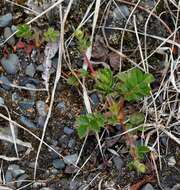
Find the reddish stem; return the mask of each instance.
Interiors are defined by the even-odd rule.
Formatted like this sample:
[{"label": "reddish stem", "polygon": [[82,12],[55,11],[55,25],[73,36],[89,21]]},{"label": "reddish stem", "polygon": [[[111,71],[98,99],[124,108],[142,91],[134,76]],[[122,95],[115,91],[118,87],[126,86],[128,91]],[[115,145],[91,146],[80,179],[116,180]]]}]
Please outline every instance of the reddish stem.
[{"label": "reddish stem", "polygon": [[89,60],[86,54],[87,53],[82,54],[84,55],[84,63],[87,65],[93,76],[96,76],[96,72],[93,67],[91,62]]}]

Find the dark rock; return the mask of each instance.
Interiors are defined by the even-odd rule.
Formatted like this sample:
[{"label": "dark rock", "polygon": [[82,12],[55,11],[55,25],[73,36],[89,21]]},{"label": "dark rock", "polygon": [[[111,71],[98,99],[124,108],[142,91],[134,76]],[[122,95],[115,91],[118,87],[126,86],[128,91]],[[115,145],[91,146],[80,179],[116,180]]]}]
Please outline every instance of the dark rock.
[{"label": "dark rock", "polygon": [[6,27],[4,30],[4,38],[9,40],[6,42],[11,46],[14,46],[15,44],[15,37],[13,36],[9,39],[8,38],[14,33],[12,32],[10,27]]},{"label": "dark rock", "polygon": [[34,100],[24,100],[20,102],[19,101],[19,105],[22,110],[25,110],[32,109],[35,103]]},{"label": "dark rock", "polygon": [[98,96],[97,93],[92,93],[90,96],[90,97],[92,101],[93,108],[94,108],[98,105],[100,101]]},{"label": "dark rock", "polygon": [[21,175],[19,178],[17,178],[18,183],[17,181],[17,187],[20,187],[22,185],[23,181],[27,179],[29,176],[26,174]]},{"label": "dark rock", "polygon": [[19,70],[19,59],[17,55],[15,54],[9,54],[8,58],[3,57],[1,60],[1,63],[3,67],[8,74],[16,74]]},{"label": "dark rock", "polygon": [[72,165],[68,165],[68,167],[67,165],[64,172],[67,174],[72,174],[77,172],[78,171],[78,167],[77,169],[76,167]]},{"label": "dark rock", "polygon": [[117,170],[120,171],[122,170],[124,163],[122,159],[118,156],[116,156],[113,158],[113,162]]},{"label": "dark rock", "polygon": [[58,103],[56,107],[60,110],[58,111],[65,112],[66,108],[65,103],[66,102],[62,101]]},{"label": "dark rock", "polygon": [[74,148],[75,144],[76,143],[74,139],[70,139],[68,145],[69,148]]},{"label": "dark rock", "polygon": [[65,164],[63,160],[59,159],[55,159],[54,161],[53,159],[53,165],[55,168],[61,170],[59,169],[64,169],[65,168]]},{"label": "dark rock", "polygon": [[12,22],[12,18],[13,18],[11,13],[7,13],[7,14],[0,16],[0,28],[6,27],[7,26]]}]

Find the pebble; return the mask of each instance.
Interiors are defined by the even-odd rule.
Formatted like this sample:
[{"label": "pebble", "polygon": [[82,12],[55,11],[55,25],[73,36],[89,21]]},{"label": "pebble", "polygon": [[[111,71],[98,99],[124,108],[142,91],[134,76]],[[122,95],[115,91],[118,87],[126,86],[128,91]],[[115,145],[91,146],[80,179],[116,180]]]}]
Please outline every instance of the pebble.
[{"label": "pebble", "polygon": [[93,103],[92,103],[94,108],[98,105],[100,101],[98,96],[97,93],[92,93],[90,96],[91,99]]},{"label": "pebble", "polygon": [[117,170],[120,171],[122,170],[124,163],[122,159],[118,156],[115,156],[113,159],[114,164]]},{"label": "pebble", "polygon": [[125,18],[125,19],[129,16],[130,12],[127,6],[123,5],[116,7],[113,11],[113,16],[115,20],[120,20]]},{"label": "pebble", "polygon": [[37,128],[35,124],[28,119],[27,117],[23,116],[22,117],[21,115],[20,120],[22,123],[23,124],[27,127],[30,128]]},{"label": "pebble", "polygon": [[70,135],[72,135],[74,133],[74,129],[68,127],[64,127],[64,130],[63,130],[65,134]]},{"label": "pebble", "polygon": [[1,86],[6,90],[10,90],[11,88],[10,83],[11,85],[11,83],[7,77],[5,76],[0,76],[0,82],[2,82]]},{"label": "pebble", "polygon": [[33,63],[32,63],[28,65],[25,70],[25,74],[31,77],[33,77],[36,71],[35,67]]},{"label": "pebble", "polygon": [[154,190],[153,186],[149,183],[146,184],[146,185],[141,188],[141,190]]},{"label": "pebble", "polygon": [[12,95],[12,101],[16,102],[16,103],[22,99],[22,97],[16,92],[15,91]]},{"label": "pebble", "polygon": [[66,109],[65,103],[66,102],[62,101],[57,104],[57,109],[58,107],[59,111],[64,112]]},{"label": "pebble", "polygon": [[11,30],[13,33],[17,31],[17,27],[14,25],[12,25],[11,28]]},{"label": "pebble", "polygon": [[24,100],[20,102],[19,101],[19,105],[22,110],[25,110],[32,109],[35,103],[34,100]]},{"label": "pebble", "polygon": [[16,164],[11,164],[10,166],[9,164],[8,171],[11,172],[12,177],[16,178],[25,173],[25,171],[21,169],[20,170],[20,166]]},{"label": "pebble", "polygon": [[29,176],[26,174],[24,174],[19,177],[17,179],[18,183],[17,181],[17,187],[20,187],[22,185],[23,181],[27,179]]},{"label": "pebble", "polygon": [[4,106],[4,98],[0,97],[0,106]]},{"label": "pebble", "polygon": [[73,155],[68,155],[64,157],[64,160],[65,164],[70,165],[73,163],[75,164],[75,162],[76,162],[78,158],[78,154],[71,154]]},{"label": "pebble", "polygon": [[13,179],[12,172],[8,170],[7,169],[5,176],[5,181],[7,182],[11,182]]},{"label": "pebble", "polygon": [[69,148],[73,148],[75,145],[76,141],[74,139],[70,139],[68,145]]},{"label": "pebble", "polygon": [[0,16],[0,28],[6,27],[7,26],[12,22],[12,18],[13,18],[11,13],[7,13],[7,14]]},{"label": "pebble", "polygon": [[[43,72],[44,70],[44,69],[43,65],[38,65],[36,68],[37,71]],[[50,70],[50,74],[56,73],[54,72],[56,71],[55,68],[51,67]]]},{"label": "pebble", "polygon": [[52,189],[48,187],[44,187],[42,188],[38,190],[52,190]]},{"label": "pebble", "polygon": [[9,39],[8,39],[13,33],[10,27],[6,27],[4,30],[4,38],[9,40],[7,42],[10,46],[14,46],[15,44],[15,37],[13,36]]},{"label": "pebble", "polygon": [[175,185],[170,189],[173,190],[180,190],[180,183]]},{"label": "pebble", "polygon": [[46,118],[45,116],[39,116],[37,120],[37,124],[39,128],[43,128],[44,124],[45,124]]},{"label": "pebble", "polygon": [[1,60],[1,63],[3,67],[8,74],[16,74],[19,70],[19,59],[17,55],[15,54],[9,54],[9,57],[7,58],[3,57]]},{"label": "pebble", "polygon": [[56,159],[54,160],[53,161],[53,165],[55,168],[61,170],[59,169],[64,169],[65,168],[65,164],[63,160],[61,159]]},{"label": "pebble", "polygon": [[45,102],[40,100],[36,102],[36,107],[39,115],[45,117],[47,114],[47,106]]}]

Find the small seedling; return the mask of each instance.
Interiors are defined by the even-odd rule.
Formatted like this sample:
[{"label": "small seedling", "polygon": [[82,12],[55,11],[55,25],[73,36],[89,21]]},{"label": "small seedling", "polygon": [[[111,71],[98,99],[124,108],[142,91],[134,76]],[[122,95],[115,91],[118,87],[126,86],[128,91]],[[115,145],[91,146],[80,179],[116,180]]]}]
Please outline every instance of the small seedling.
[{"label": "small seedling", "polygon": [[77,29],[79,30],[76,30],[74,34],[76,38],[78,41],[78,48],[81,53],[84,53],[90,45],[90,42],[88,37],[83,30]]},{"label": "small seedling", "polygon": [[55,42],[57,39],[59,35],[59,32],[55,30],[53,29],[55,28],[49,27],[47,31],[45,32],[44,33],[44,37],[47,42]]},{"label": "small seedling", "polygon": [[25,24],[22,24],[17,27],[17,31],[16,36],[19,38],[30,39],[32,36],[32,32],[29,25]]}]

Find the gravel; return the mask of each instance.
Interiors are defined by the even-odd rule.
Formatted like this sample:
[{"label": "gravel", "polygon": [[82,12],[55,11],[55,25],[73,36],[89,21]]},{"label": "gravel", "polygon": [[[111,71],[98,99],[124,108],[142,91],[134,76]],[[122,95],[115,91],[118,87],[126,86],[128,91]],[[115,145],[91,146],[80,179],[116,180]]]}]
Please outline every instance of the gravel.
[{"label": "gravel", "polygon": [[118,171],[121,171],[124,165],[124,163],[122,159],[118,156],[116,156],[113,158],[113,162],[115,166]]},{"label": "gravel", "polygon": [[10,83],[11,85],[11,83],[7,77],[5,76],[0,76],[0,81],[2,82],[1,86],[6,90],[10,90],[11,88]]},{"label": "gravel", "polygon": [[30,128],[36,128],[36,125],[32,122],[26,117],[25,116],[21,116],[20,119],[20,120],[22,123],[23,124],[27,127]]},{"label": "gravel", "polygon": [[74,129],[68,127],[64,127],[64,130],[63,130],[65,134],[70,135],[72,135],[74,133]]},{"label": "gravel", "polygon": [[25,70],[25,74],[31,77],[33,77],[36,71],[35,67],[33,63],[32,63],[28,65]]}]

